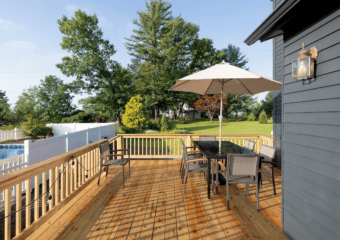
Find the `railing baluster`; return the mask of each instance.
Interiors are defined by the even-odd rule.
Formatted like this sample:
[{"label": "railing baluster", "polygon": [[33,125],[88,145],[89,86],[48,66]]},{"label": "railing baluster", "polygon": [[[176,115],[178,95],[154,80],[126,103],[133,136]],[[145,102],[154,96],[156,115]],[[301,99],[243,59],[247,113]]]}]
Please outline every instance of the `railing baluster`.
[{"label": "railing baluster", "polygon": [[74,191],[78,188],[77,184],[78,170],[77,172],[78,168],[77,159],[75,159],[74,170]]},{"label": "railing baluster", "polygon": [[21,187],[21,183],[20,183],[16,185],[16,218],[16,237],[19,233],[20,235],[22,222],[21,218],[22,214],[21,210],[22,204],[22,192],[21,194],[22,189]]},{"label": "railing baluster", "polygon": [[34,221],[37,221],[39,218],[39,200],[40,199],[36,200],[39,196],[39,175],[36,175],[34,178],[35,187],[34,188],[34,200],[35,198],[34,205]]},{"label": "railing baluster", "polygon": [[74,173],[74,169],[72,167],[72,161],[70,162],[69,160],[70,166],[70,171],[69,169],[70,177],[69,175],[70,185],[70,194],[73,193],[74,189],[74,182],[73,184],[74,179],[73,175]]},{"label": "railing baluster", "polygon": [[7,188],[6,190],[5,188],[5,217],[6,215],[5,222],[5,230],[4,228],[5,235],[4,239],[7,240],[11,239],[11,204],[11,188]]},{"label": "railing baluster", "polygon": [[83,155],[82,155],[78,157],[79,164],[78,162],[77,164],[78,172],[78,185],[79,187],[82,186],[82,169],[79,163],[82,163],[82,159]]},{"label": "railing baluster", "polygon": [[46,194],[44,194],[46,191],[46,180],[47,182],[46,172],[43,172],[42,175],[42,194],[43,192],[42,199],[42,214],[43,216],[46,212]]},{"label": "railing baluster", "polygon": [[55,204],[56,206],[59,202],[59,179],[58,180],[59,175],[59,166],[56,166],[55,169],[55,179],[58,179],[55,183]]},{"label": "railing baluster", "polygon": [[26,179],[26,210],[25,214],[26,218],[26,228],[28,228],[31,224],[31,204],[30,206],[31,200],[31,179],[30,177],[27,181]]},{"label": "railing baluster", "polygon": [[49,180],[49,189],[50,187],[49,193],[52,197],[51,201],[50,199],[49,202],[49,210],[50,210],[54,207],[54,203],[55,199],[54,201],[55,196],[54,191],[55,193],[55,186],[53,184],[55,180],[55,172],[54,168],[53,168],[49,170],[50,179]]},{"label": "railing baluster", "polygon": [[66,168],[65,171],[66,178],[65,182],[66,186],[66,196],[67,198],[70,194],[70,181],[69,177],[70,173],[69,174],[70,169],[69,164],[69,160],[67,163],[66,161],[65,168]]},{"label": "railing baluster", "polygon": [[[85,182],[85,176],[86,172],[83,167],[80,167],[82,168],[82,184],[86,183]],[[82,166],[85,166],[85,163],[87,158],[87,154],[86,152],[83,156],[83,157],[81,162]]]}]

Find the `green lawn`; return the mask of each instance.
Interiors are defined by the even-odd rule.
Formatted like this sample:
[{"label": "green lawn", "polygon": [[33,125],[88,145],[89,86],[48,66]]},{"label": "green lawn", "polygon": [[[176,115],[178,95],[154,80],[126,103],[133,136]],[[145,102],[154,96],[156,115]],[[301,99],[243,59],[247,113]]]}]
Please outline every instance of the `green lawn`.
[{"label": "green lawn", "polygon": [[[257,121],[252,122],[248,121],[232,122],[222,123],[222,134],[259,134],[267,136],[271,136],[271,132],[273,129],[273,123],[270,119],[267,124],[261,124]],[[183,129],[188,131],[189,133],[196,134],[219,134],[219,123],[217,119],[214,119],[212,123],[210,123],[209,119],[200,119],[196,120],[188,121],[186,124],[181,124],[175,123],[175,127],[179,129]]]}]

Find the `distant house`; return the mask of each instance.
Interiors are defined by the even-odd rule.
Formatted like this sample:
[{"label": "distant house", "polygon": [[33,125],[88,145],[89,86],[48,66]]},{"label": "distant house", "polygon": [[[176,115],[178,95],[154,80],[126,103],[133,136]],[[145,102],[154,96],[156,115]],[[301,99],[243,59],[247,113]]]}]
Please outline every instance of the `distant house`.
[{"label": "distant house", "polygon": [[[187,118],[193,118],[193,117],[197,119],[197,118],[201,118],[201,112],[198,110],[196,110],[188,105],[189,104],[184,103],[183,108],[183,116]],[[174,114],[170,108],[167,112],[163,113],[166,117],[173,118],[173,114]],[[179,111],[178,110],[176,113],[177,117],[179,113]]]},{"label": "distant house", "polygon": [[[274,146],[277,150],[276,162],[282,170],[282,223],[283,231],[290,239],[340,239],[340,124],[340,9],[340,1],[277,0],[273,0],[273,11],[244,42],[250,46],[259,40],[263,42],[273,38],[273,79],[282,82],[282,89],[274,92],[273,134],[274,138]],[[298,80],[292,79],[292,62],[297,59],[303,43],[306,51],[315,46],[318,51],[315,66],[315,78]]]}]

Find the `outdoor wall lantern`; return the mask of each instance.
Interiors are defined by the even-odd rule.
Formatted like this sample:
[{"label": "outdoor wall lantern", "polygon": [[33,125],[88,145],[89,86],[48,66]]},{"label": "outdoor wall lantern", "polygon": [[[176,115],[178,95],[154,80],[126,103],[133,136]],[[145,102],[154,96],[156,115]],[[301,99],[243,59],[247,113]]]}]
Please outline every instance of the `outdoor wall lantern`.
[{"label": "outdoor wall lantern", "polygon": [[314,69],[315,62],[316,56],[317,58],[318,51],[315,46],[306,51],[304,48],[304,43],[302,43],[302,50],[297,54],[299,55],[298,59],[292,61],[292,79],[294,79],[298,80],[303,79],[314,78],[315,76],[315,67]]}]

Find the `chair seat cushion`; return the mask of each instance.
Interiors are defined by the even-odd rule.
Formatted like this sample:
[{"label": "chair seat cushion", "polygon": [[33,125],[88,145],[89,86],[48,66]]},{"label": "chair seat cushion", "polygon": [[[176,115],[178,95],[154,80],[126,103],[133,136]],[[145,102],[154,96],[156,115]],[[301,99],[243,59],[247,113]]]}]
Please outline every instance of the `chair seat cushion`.
[{"label": "chair seat cushion", "polygon": [[186,170],[190,171],[207,171],[207,168],[208,166],[206,162],[201,163],[197,162],[199,163],[190,163],[188,167],[189,169]]},{"label": "chair seat cushion", "polygon": [[109,166],[116,165],[120,165],[124,164],[124,165],[130,160],[126,158],[127,159],[120,159],[114,160],[110,160],[102,164],[102,166]]}]

